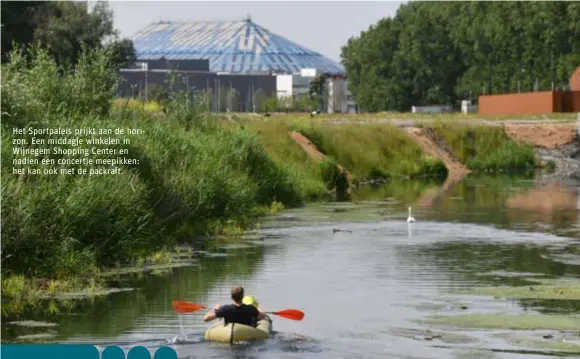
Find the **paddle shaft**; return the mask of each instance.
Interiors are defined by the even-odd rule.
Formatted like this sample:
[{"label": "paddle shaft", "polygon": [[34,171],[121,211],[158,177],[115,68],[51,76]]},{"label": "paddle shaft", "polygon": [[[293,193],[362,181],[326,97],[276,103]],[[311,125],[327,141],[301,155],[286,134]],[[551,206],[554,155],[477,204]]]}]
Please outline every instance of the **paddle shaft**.
[{"label": "paddle shaft", "polygon": [[[172,304],[175,311],[179,313],[192,313],[203,309],[207,309],[207,306],[188,302],[184,301],[173,301]],[[298,321],[302,320],[304,316],[304,312],[294,309],[287,309],[274,312],[266,312],[267,314],[271,314],[279,316],[284,318]]]}]

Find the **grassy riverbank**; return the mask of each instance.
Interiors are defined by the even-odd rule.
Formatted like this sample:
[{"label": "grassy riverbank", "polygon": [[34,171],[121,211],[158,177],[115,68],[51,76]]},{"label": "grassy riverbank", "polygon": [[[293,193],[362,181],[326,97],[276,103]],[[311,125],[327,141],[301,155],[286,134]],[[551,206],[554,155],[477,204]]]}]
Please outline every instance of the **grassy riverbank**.
[{"label": "grassy riverbank", "polygon": [[[404,129],[389,123],[332,123],[315,119],[306,120],[298,116],[285,119],[275,117],[265,121],[244,119],[239,122],[250,131],[261,134],[261,141],[266,144],[267,153],[272,157],[286,159],[291,152],[290,162],[298,164],[304,163],[302,151],[297,145],[289,142],[288,132],[294,130],[303,134],[324,154],[335,160],[354,176],[356,180],[383,179],[445,179],[449,172],[440,158],[426,155]],[[432,130],[438,136],[437,143],[449,150],[454,157],[474,172],[530,172],[538,167],[532,146],[517,143],[507,135],[503,127],[472,123],[468,124],[438,120],[421,127]],[[314,172],[310,169],[302,167],[301,171],[308,176]],[[284,150],[279,149],[276,144],[284,144]]]}]

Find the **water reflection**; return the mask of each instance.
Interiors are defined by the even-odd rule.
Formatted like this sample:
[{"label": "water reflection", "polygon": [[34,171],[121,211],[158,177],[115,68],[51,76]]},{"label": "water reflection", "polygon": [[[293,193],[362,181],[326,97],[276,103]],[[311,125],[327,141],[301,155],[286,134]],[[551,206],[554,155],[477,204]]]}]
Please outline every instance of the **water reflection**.
[{"label": "water reflection", "polygon": [[353,201],[383,201],[387,207],[399,203],[398,211],[408,204],[424,209],[422,220],[430,220],[457,223],[475,223],[485,225],[493,225],[497,228],[519,230],[532,232],[536,231],[560,234],[569,237],[580,238],[580,183],[573,186],[556,182],[537,184],[532,180],[511,176],[503,176],[485,177],[470,175],[459,182],[450,180],[441,186],[436,182],[396,181],[384,186],[367,187],[353,195]]}]

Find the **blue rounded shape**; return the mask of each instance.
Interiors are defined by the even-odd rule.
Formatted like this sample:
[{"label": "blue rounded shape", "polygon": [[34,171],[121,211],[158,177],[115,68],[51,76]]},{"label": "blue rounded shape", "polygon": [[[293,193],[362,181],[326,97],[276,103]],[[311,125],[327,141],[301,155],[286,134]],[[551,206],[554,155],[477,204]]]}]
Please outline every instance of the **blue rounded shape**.
[{"label": "blue rounded shape", "polygon": [[123,350],[118,346],[109,346],[103,350],[101,358],[104,359],[125,359],[125,354]]},{"label": "blue rounded shape", "polygon": [[145,348],[141,346],[136,346],[131,349],[128,354],[127,359],[151,359],[151,356],[149,351]]},{"label": "blue rounded shape", "polygon": [[178,359],[177,353],[176,352],[173,348],[167,347],[161,347],[155,352],[154,359]]}]

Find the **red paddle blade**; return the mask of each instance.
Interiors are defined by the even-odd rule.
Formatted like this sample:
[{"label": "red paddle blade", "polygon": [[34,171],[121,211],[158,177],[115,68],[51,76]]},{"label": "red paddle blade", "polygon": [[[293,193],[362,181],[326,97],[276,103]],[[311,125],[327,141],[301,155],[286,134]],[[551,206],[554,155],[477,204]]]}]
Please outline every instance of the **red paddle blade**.
[{"label": "red paddle blade", "polygon": [[201,310],[206,308],[205,306],[193,303],[191,303],[184,301],[173,301],[172,304],[175,311],[179,313],[190,313]]},{"label": "red paddle blade", "polygon": [[271,313],[288,319],[299,321],[303,319],[305,314],[301,311],[294,309],[285,309],[287,310],[282,310],[275,312]]}]

